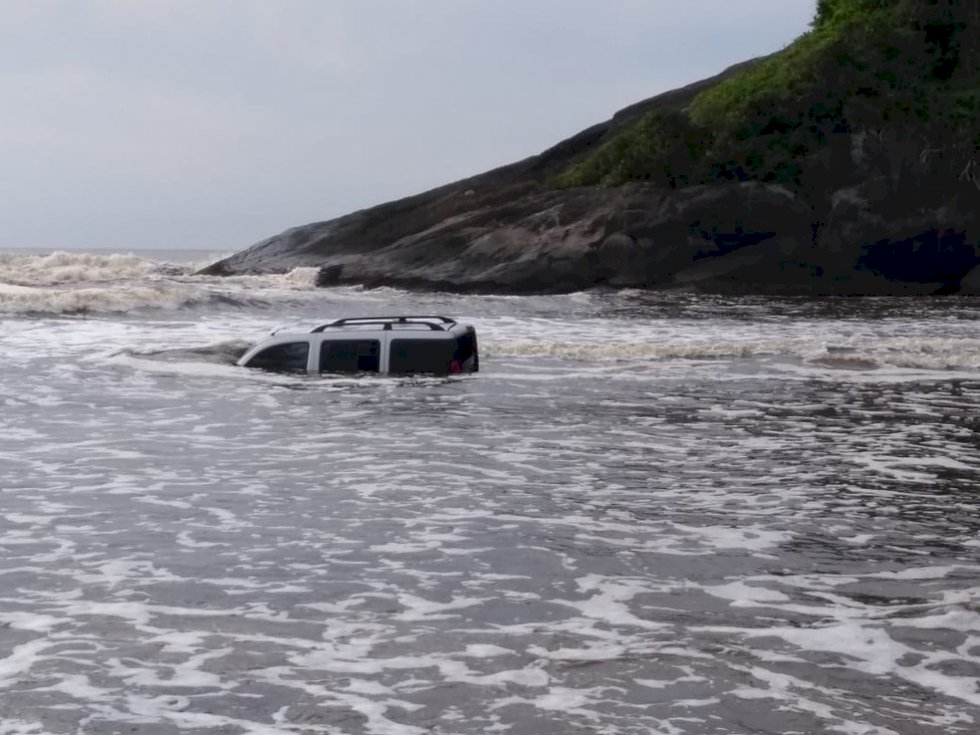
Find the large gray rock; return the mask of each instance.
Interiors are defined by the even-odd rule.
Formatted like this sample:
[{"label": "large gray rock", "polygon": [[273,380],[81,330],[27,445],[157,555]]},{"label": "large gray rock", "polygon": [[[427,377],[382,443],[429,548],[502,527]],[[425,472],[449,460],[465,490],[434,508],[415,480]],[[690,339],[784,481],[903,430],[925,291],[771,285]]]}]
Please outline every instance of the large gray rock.
[{"label": "large gray rock", "polygon": [[[548,190],[536,186],[504,203],[492,205],[470,189],[446,192],[440,197],[400,211],[368,210],[327,222],[292,229],[206,269],[210,273],[269,272],[310,265],[321,267],[320,285],[351,283],[431,288],[465,291],[549,292],[579,289],[601,284],[642,287],[677,286],[723,287],[734,265],[745,262],[744,254],[734,259],[736,251],[776,239],[778,256],[792,262],[809,243],[809,207],[788,190],[772,185],[746,183],[733,186],[703,186],[668,192],[640,186],[599,189]],[[367,243],[367,233],[384,229],[388,237],[375,236],[373,249]]]},{"label": "large gray rock", "polygon": [[320,267],[319,285],[358,284],[459,291],[560,292],[597,286],[695,289],[704,291],[803,294],[907,294],[957,291],[964,276],[980,263],[975,211],[953,202],[943,212],[928,208],[911,209],[902,216],[885,217],[876,196],[878,181],[835,192],[826,222],[817,222],[811,204],[782,186],[747,182],[667,191],[641,186],[552,190],[536,184],[511,191],[512,198],[499,201],[496,191],[482,196],[466,182],[438,193],[362,211],[330,221],[294,228],[204,270],[216,274],[275,272],[302,266]]},{"label": "large gray rock", "polygon": [[953,293],[962,289],[964,277],[980,263],[979,223],[980,193],[968,186],[955,186],[927,177],[910,176],[900,182],[881,176],[875,176],[852,187],[833,193],[831,212],[819,232],[820,256],[824,268],[838,279],[863,293],[895,294],[908,293]]}]

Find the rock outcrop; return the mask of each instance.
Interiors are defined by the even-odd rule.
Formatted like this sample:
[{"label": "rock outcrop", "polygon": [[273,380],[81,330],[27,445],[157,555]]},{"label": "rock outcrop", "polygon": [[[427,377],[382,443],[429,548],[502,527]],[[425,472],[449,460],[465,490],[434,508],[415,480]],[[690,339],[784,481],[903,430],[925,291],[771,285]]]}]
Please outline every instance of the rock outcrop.
[{"label": "rock outcrop", "polygon": [[[716,292],[800,294],[883,294],[980,293],[980,134],[976,124],[977,10],[912,0],[837,0],[821,4],[815,30],[780,55],[739,64],[718,76],[638,103],[535,157],[417,195],[322,222],[293,228],[203,270],[208,274],[272,272],[303,266],[318,266],[320,285],[358,284],[458,291],[559,292],[596,286],[693,289]],[[705,118],[712,110],[720,118],[714,130]]]},{"label": "rock outcrop", "polygon": [[864,182],[831,192],[816,203],[781,185],[752,182],[691,186],[674,190],[641,185],[552,189],[534,173],[542,159],[531,160],[410,198],[286,231],[205,269],[210,274],[281,272],[300,266],[320,267],[319,285],[356,284],[442,290],[516,293],[572,291],[596,286],[692,289],[728,293],[870,294],[977,293],[980,256],[977,215],[979,200],[964,186],[951,197],[924,196],[936,182],[910,175],[900,188],[873,171]]}]

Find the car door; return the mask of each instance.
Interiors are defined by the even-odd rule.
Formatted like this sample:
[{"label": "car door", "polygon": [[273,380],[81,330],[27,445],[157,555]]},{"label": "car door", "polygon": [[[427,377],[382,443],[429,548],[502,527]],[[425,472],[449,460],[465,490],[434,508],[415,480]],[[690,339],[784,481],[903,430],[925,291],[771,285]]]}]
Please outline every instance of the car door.
[{"label": "car door", "polygon": [[441,332],[436,335],[418,330],[391,330],[388,339],[388,362],[387,369],[390,374],[410,375],[414,374],[437,375],[452,374],[452,360],[456,342],[449,333]]},{"label": "car door", "polygon": [[348,332],[329,335],[321,339],[317,355],[316,371],[320,374],[329,373],[351,373],[380,372],[382,368],[382,353],[383,341],[378,333]]}]

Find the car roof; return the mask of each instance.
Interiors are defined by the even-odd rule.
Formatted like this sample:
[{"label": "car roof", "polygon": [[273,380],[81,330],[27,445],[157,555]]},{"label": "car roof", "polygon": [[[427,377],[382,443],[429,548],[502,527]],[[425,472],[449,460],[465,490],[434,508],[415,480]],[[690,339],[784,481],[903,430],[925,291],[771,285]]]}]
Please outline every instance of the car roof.
[{"label": "car roof", "polygon": [[472,331],[472,326],[460,324],[454,319],[439,315],[385,315],[377,316],[345,317],[316,326],[311,329],[285,328],[274,329],[264,343],[276,342],[286,339],[303,339],[313,335],[320,335],[327,339],[347,338],[353,335],[360,336],[385,331],[411,332],[413,338],[432,339],[445,339],[454,337],[465,331]]},{"label": "car roof", "polygon": [[392,316],[373,316],[340,318],[334,321],[320,325],[311,330],[311,333],[323,332],[329,329],[370,326],[377,326],[385,330],[389,330],[396,326],[404,326],[415,325],[427,327],[430,331],[446,331],[457,325],[456,321],[448,317],[436,315],[394,315]]}]

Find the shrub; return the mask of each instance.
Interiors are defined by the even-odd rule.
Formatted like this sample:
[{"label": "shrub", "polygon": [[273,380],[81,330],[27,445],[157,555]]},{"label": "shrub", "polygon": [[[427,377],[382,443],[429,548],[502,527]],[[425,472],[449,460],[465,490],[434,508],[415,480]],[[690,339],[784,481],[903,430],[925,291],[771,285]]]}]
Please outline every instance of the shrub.
[{"label": "shrub", "polygon": [[775,181],[806,188],[806,172],[820,158],[832,157],[837,134],[861,131],[903,130],[922,140],[928,148],[941,149],[955,166],[979,159],[980,133],[977,111],[980,4],[974,0],[819,0],[811,29],[783,50],[704,90],[685,108],[654,109],[600,145],[598,149],[561,173],[554,181],[558,186],[612,184],[639,180],[669,186],[733,179]]}]

